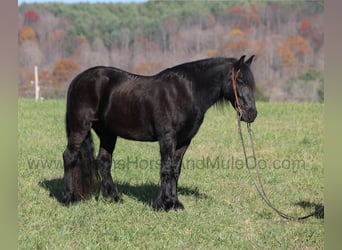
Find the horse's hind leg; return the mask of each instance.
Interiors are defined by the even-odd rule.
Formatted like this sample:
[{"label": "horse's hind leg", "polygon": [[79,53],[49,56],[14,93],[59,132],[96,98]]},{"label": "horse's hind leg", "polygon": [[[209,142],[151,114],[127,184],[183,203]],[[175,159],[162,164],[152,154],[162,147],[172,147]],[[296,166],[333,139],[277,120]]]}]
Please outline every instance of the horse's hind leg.
[{"label": "horse's hind leg", "polygon": [[68,138],[68,144],[63,154],[64,169],[64,173],[63,184],[64,184],[62,196],[62,204],[67,205],[75,200],[73,186],[73,169],[76,163],[82,142],[83,142],[87,135],[88,131],[84,132],[78,133],[71,133]]},{"label": "horse's hind leg", "polygon": [[99,169],[102,180],[102,194],[106,197],[110,198],[112,201],[117,202],[121,201],[121,198],[118,196],[116,187],[111,174],[112,154],[114,150],[116,142],[117,137],[116,136],[114,137],[100,137],[100,148],[98,156],[96,162],[97,160],[98,169]]}]

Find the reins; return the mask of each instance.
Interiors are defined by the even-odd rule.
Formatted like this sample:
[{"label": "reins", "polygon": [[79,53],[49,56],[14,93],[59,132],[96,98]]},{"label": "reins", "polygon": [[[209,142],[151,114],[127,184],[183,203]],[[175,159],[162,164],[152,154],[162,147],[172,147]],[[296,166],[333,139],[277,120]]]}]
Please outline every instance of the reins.
[{"label": "reins", "polygon": [[279,215],[283,218],[290,220],[297,221],[309,218],[317,214],[317,210],[307,215],[301,217],[291,216],[281,211],[274,206],[269,199],[265,192],[261,179],[259,168],[257,163],[253,138],[253,133],[251,127],[251,123],[247,123],[247,127],[252,150],[254,165],[256,170],[257,180],[253,176],[251,169],[248,163],[248,159],[244,140],[241,127],[241,122],[240,120],[243,114],[243,110],[239,102],[237,91],[236,75],[239,71],[235,72],[235,68],[233,68],[232,73],[232,86],[234,91],[235,99],[235,105],[237,117],[238,129],[241,140],[243,150],[245,159],[246,166],[249,174],[257,191],[265,203]]}]

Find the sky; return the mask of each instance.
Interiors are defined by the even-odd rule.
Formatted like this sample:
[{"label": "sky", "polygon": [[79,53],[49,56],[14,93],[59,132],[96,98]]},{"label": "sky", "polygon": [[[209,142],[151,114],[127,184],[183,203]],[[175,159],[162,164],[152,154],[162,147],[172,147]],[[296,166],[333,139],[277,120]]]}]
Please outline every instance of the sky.
[{"label": "sky", "polygon": [[145,2],[148,0],[18,0],[18,5],[22,4],[23,3],[36,3],[53,2],[71,3],[87,2],[92,3],[100,2],[104,3],[108,3],[113,2],[113,3],[122,2]]}]

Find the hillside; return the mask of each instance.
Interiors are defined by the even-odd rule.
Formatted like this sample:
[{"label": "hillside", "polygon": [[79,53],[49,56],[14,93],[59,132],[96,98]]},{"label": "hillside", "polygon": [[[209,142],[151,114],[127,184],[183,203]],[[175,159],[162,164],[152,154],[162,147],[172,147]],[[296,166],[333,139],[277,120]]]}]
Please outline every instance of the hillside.
[{"label": "hillside", "polygon": [[30,82],[33,77],[33,65],[39,65],[42,94],[45,98],[54,97],[64,97],[68,84],[74,75],[93,65],[110,65],[140,74],[154,74],[167,67],[184,62],[214,56],[233,56],[238,57],[243,54],[257,54],[257,59],[253,67],[259,91],[260,98],[282,101],[323,101],[324,38],[323,29],[323,1],[292,1],[282,2],[260,1],[255,2],[217,1],[151,1],[140,4],[65,4],[57,3],[35,4],[23,4],[19,6],[18,42],[19,46],[19,96],[33,97],[33,88]]}]

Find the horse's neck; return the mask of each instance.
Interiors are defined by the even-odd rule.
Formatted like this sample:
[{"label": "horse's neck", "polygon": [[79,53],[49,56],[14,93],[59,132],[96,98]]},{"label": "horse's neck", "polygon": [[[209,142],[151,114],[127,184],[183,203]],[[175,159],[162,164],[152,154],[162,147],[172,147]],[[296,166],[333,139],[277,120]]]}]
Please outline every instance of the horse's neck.
[{"label": "horse's neck", "polygon": [[223,94],[223,84],[228,84],[225,74],[229,75],[229,71],[225,70],[226,71],[222,71],[222,69],[215,69],[211,74],[207,74],[206,77],[204,77],[200,79],[195,83],[196,87],[193,90],[197,92],[193,94],[195,95],[197,99],[197,103],[201,106],[201,109],[205,112],[212,106],[216,103],[224,99]]},{"label": "horse's neck", "polygon": [[199,89],[195,95],[196,95],[196,104],[200,106],[200,109],[204,112],[205,112],[212,106],[220,100],[221,100],[218,90],[210,91],[212,90],[203,89]]}]

